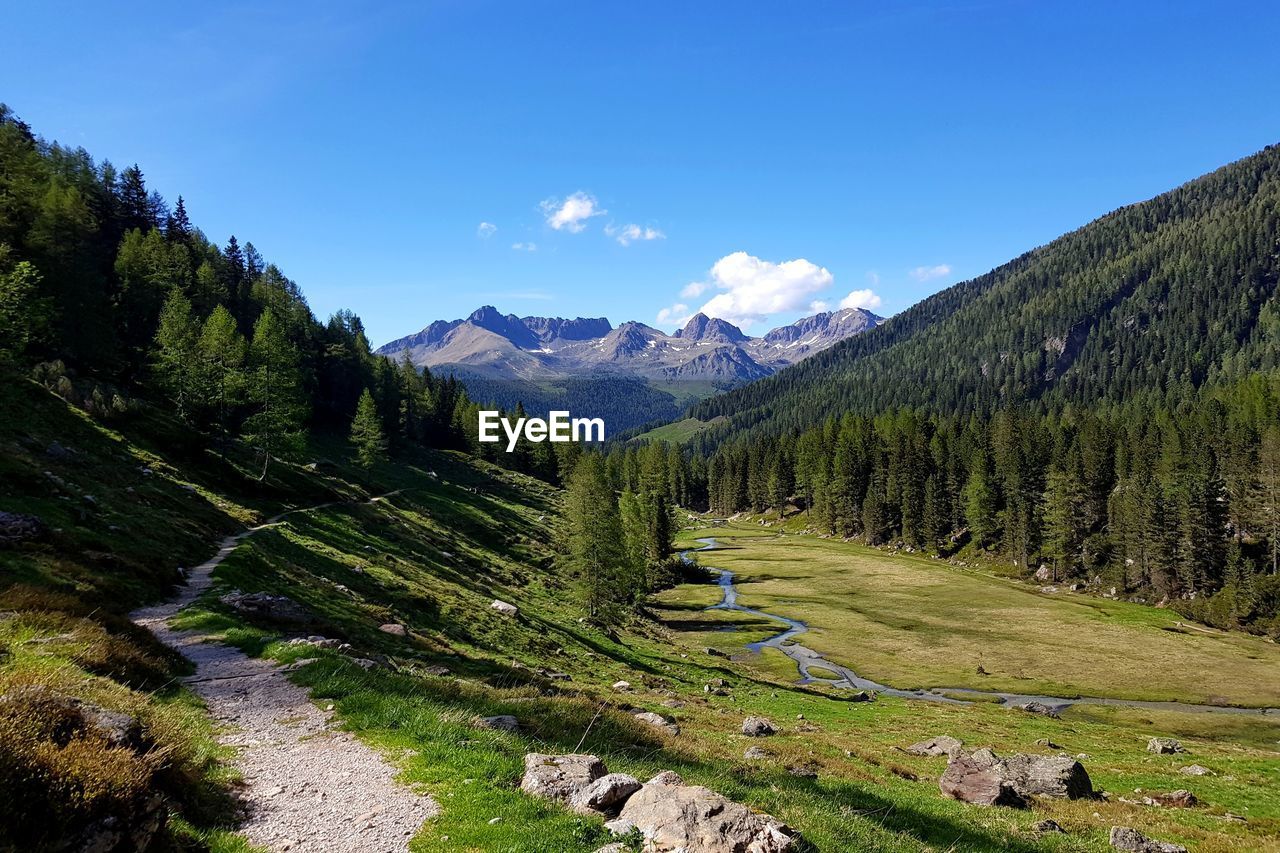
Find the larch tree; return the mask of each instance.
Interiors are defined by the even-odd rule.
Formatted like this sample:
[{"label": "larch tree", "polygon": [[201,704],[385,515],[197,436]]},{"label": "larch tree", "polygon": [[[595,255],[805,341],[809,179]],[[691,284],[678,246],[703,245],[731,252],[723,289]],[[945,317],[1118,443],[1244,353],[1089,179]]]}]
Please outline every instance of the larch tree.
[{"label": "larch tree", "polygon": [[349,436],[356,450],[356,461],[363,467],[368,468],[386,457],[388,445],[376,403],[371,393],[366,387],[359,398]]}]

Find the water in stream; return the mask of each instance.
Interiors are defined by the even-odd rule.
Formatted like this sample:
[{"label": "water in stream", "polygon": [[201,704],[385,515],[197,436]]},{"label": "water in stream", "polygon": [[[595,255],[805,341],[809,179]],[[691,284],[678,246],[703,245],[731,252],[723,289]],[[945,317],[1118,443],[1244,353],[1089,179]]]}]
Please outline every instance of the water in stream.
[{"label": "water in stream", "polygon": [[[998,698],[1008,705],[1017,706],[1037,702],[1059,711],[1075,704],[1109,705],[1150,709],[1205,713],[1250,714],[1280,714],[1280,709],[1253,709],[1174,702],[1082,697],[1071,698],[942,687],[925,690],[902,690],[861,677],[848,668],[829,660],[816,651],[791,641],[809,629],[803,621],[747,607],[738,603],[738,592],[732,571],[706,566],[718,574],[723,600],[707,608],[739,611],[786,625],[786,629],[764,640],[746,645],[749,652],[758,653],[765,647],[776,648],[796,663],[802,683],[822,683],[836,688],[873,691],[884,695],[935,702],[965,704],[964,700],[950,697],[942,693],[970,696],[976,700]],[[710,537],[697,540],[704,545],[696,551],[707,551],[716,548],[716,539]],[[814,667],[835,674],[834,679],[812,671]]]}]

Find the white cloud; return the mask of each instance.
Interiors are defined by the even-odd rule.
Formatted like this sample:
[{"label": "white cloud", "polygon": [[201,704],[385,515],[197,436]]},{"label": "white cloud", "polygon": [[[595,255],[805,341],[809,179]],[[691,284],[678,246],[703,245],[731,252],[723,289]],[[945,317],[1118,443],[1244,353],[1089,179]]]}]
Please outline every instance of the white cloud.
[{"label": "white cloud", "polygon": [[680,291],[681,298],[694,298],[700,296],[710,285],[705,282],[700,282],[696,281],[688,284]]},{"label": "white cloud", "polygon": [[552,229],[578,233],[585,229],[587,220],[593,217],[605,214],[606,210],[599,208],[597,200],[589,194],[582,191],[578,191],[561,200],[550,198],[543,201],[539,206],[545,216],[546,222]]},{"label": "white cloud", "polygon": [[537,250],[537,245],[533,242],[517,242],[512,244],[511,248],[514,250],[521,251],[533,252]]},{"label": "white cloud", "polygon": [[655,228],[633,224],[618,226],[610,224],[604,229],[607,235],[615,238],[620,245],[627,246],[633,242],[665,239],[666,234]]},{"label": "white cloud", "polygon": [[739,251],[721,258],[711,269],[707,284],[721,290],[701,307],[701,312],[745,327],[772,314],[803,309],[809,306],[812,296],[830,286],[835,279],[828,270],[805,259],[798,259],[777,263],[758,258]]},{"label": "white cloud", "polygon": [[815,300],[810,303],[809,308],[810,311],[816,313],[821,313],[827,311],[829,308],[829,304],[824,300]]},{"label": "white cloud", "polygon": [[477,229],[477,236],[483,239],[486,239],[492,236],[498,230],[496,225],[486,221],[479,222]]},{"label": "white cloud", "polygon": [[870,289],[859,289],[851,292],[839,302],[840,309],[857,308],[871,310],[879,307],[882,301],[880,296]]},{"label": "white cloud", "polygon": [[932,266],[919,266],[909,271],[910,276],[920,282],[925,282],[930,280],[947,276],[951,273],[951,267],[947,264],[940,264]]},{"label": "white cloud", "polygon": [[677,303],[669,307],[663,308],[659,310],[656,316],[656,321],[661,324],[670,324],[682,326],[687,322],[690,316],[688,306],[681,303]]}]

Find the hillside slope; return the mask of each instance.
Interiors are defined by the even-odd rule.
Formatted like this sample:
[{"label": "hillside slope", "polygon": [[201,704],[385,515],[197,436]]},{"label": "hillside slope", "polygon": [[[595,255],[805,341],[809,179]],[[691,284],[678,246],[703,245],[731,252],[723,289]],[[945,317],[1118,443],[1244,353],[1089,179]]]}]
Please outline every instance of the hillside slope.
[{"label": "hillside slope", "polygon": [[697,405],[690,415],[704,421],[724,414],[732,422],[714,435],[751,428],[769,432],[812,425],[835,413],[872,413],[900,406],[921,406],[943,414],[990,410],[1027,400],[1045,406],[1125,400],[1144,392],[1177,394],[1207,384],[1227,382],[1280,365],[1280,307],[1275,296],[1280,275],[1280,146],[1273,146],[1154,199],[1122,208],[988,273],[938,293],[876,327],[766,379]]}]

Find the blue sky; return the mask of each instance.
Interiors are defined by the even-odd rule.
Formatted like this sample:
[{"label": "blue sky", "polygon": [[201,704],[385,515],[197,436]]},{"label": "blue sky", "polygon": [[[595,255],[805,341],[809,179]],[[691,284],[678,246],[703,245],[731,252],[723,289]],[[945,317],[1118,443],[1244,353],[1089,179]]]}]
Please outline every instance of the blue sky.
[{"label": "blue sky", "polygon": [[975,275],[1123,204],[1147,198],[1280,139],[1280,9],[1272,2],[608,3],[466,1],[364,5],[307,3],[153,4],[7,3],[0,97],[40,133],[123,165],[138,162],[151,185],[171,200],[183,193],[194,221],[219,243],[235,232],[300,283],[319,316],[345,306],[362,315],[375,345],[488,302],[513,313],[636,319],[666,327],[704,305],[758,333],[822,305],[865,304],[890,314],[947,285]]}]

